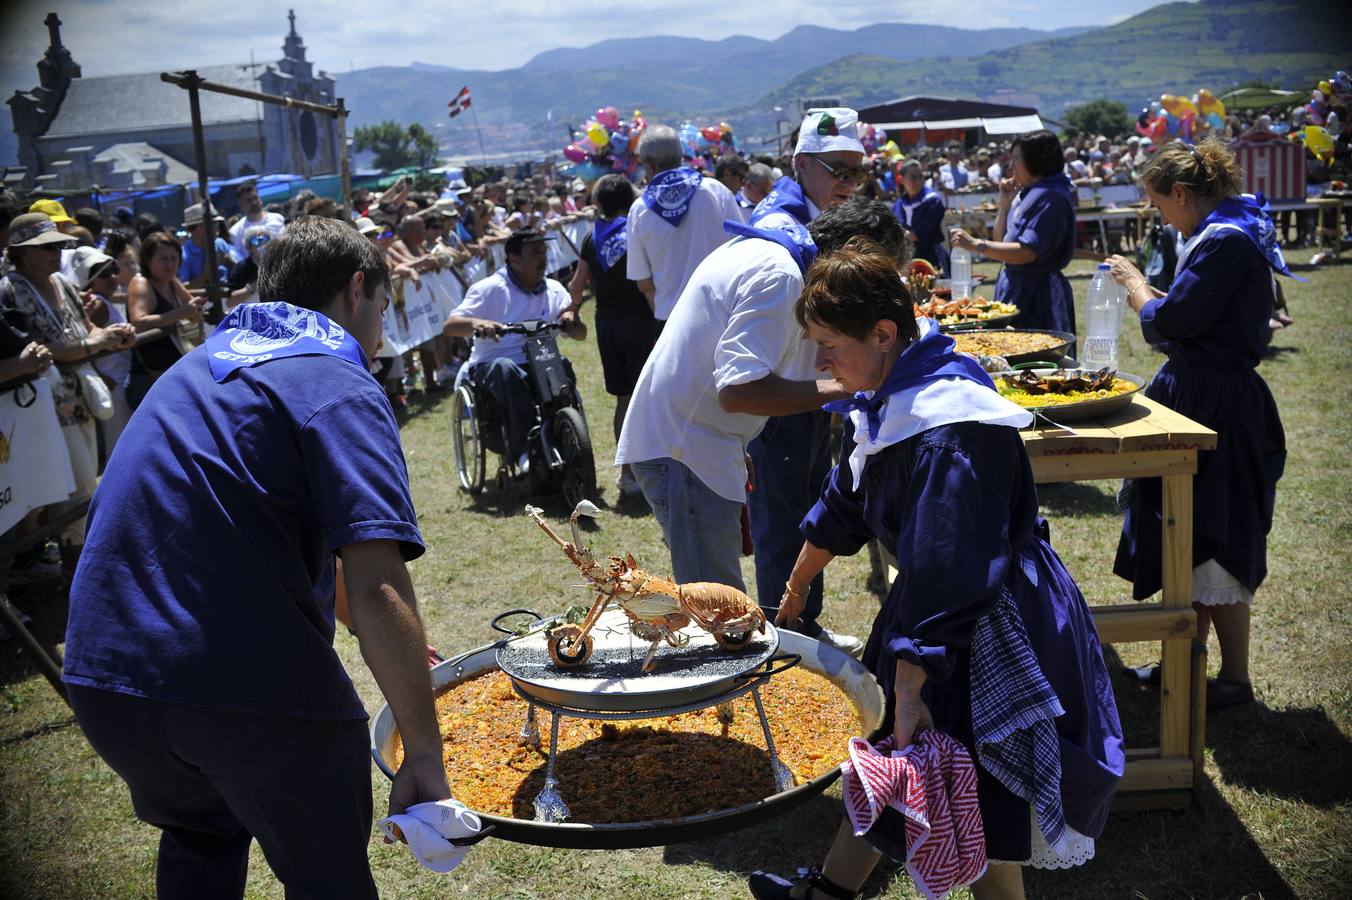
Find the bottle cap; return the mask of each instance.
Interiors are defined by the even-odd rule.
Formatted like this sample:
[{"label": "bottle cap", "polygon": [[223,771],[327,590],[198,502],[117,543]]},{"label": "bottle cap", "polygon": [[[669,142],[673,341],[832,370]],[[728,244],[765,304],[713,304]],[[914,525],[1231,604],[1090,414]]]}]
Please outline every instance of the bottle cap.
[{"label": "bottle cap", "polygon": [[1111,268],[1110,264],[1104,262],[1097,265],[1098,271],[1107,271]]}]

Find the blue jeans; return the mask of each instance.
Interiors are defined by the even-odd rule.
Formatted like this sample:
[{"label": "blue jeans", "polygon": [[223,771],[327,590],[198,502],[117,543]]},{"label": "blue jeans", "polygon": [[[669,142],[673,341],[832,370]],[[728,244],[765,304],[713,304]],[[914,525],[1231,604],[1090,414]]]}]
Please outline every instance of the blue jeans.
[{"label": "blue jeans", "polygon": [[631,469],[662,530],[671,554],[673,578],[679,583],[710,582],[724,584],[745,591],[740,565],[742,540],[741,523],[742,504],[725,498],[711,490],[686,466],[670,457],[631,463]]},{"label": "blue jeans", "polygon": [[513,461],[526,450],[526,439],[530,428],[536,423],[535,402],[525,369],[510,359],[501,357],[487,362],[478,362],[471,367],[469,375],[476,384],[490,391],[496,402],[505,426],[506,438],[506,456]]},{"label": "blue jeans", "polygon": [[[784,590],[804,541],[798,526],[818,499],[823,482],[832,467],[829,452],[830,415],[820,410],[769,419],[760,434],[747,445],[755,471],[755,489],[748,498],[750,525],[755,550],[757,602],[771,620],[777,614]],[[820,573],[809,585],[800,624],[793,629],[814,638],[822,629],[817,622],[823,607],[823,580]]]}]

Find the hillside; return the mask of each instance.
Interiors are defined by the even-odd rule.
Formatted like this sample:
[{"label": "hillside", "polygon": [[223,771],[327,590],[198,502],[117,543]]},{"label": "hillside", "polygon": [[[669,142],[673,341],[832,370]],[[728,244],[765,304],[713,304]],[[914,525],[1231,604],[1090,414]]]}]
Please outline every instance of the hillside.
[{"label": "hillside", "polygon": [[[539,54],[522,68],[500,71],[460,71],[425,62],[410,66],[370,68],[337,75],[337,93],[347,101],[353,127],[390,118],[436,126],[444,144],[454,149],[478,150],[469,118],[446,121],[446,103],[465,84],[472,86],[475,110],[489,146],[509,149],[547,145],[541,127],[551,109],[558,123],[581,121],[599,105],[614,105],[623,110],[641,109],[651,118],[708,117],[748,108],[794,74],[852,53],[870,52],[895,64],[942,52],[955,55],[986,52],[1057,34],[1079,34],[1083,29],[1049,32],[1026,29],[969,30],[925,25],[877,24],[852,31],[800,26],[773,41],[739,35],[718,41],[671,37],[607,40],[583,49],[562,48]],[[455,63],[452,57],[435,63]]]},{"label": "hillside", "polygon": [[1068,105],[1103,96],[1122,101],[1133,109],[1162,92],[1189,94],[1204,86],[1216,92],[1254,78],[1290,87],[1307,85],[1352,62],[1352,19],[1342,4],[1318,0],[1203,0],[1199,2],[1160,5],[1116,25],[1074,36],[1033,42],[972,57],[942,57],[901,63],[875,55],[854,55],[802,73],[768,95],[760,105],[771,105],[802,96],[837,93],[860,107],[914,94],[997,99],[1003,91],[1056,117]]}]

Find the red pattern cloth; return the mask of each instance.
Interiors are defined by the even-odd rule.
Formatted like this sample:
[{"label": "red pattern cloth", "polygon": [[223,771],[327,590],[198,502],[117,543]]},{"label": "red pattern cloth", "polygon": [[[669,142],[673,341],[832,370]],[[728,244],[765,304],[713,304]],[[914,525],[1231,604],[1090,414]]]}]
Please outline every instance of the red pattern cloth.
[{"label": "red pattern cloth", "polygon": [[917,889],[932,900],[936,900],[955,888],[972,883],[983,875],[987,866],[983,823],[978,803],[976,769],[964,745],[942,732],[927,730],[900,752],[893,750],[891,736],[878,744],[876,749],[860,737],[849,741],[849,759],[842,764],[844,804],[856,836],[863,836],[880,817],[884,808],[890,805],[905,817],[906,869]]}]

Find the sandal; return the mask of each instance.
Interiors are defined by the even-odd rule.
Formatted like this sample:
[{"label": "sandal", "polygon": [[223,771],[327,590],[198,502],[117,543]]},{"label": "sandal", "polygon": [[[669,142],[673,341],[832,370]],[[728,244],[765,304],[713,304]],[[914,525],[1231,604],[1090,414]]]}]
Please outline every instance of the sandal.
[{"label": "sandal", "polygon": [[789,881],[775,874],[760,871],[756,871],[751,874],[748,882],[751,893],[758,900],[787,900],[792,897],[791,890],[798,885],[806,885],[809,889],[804,894],[802,900],[814,900],[819,897],[837,898],[837,900],[853,900],[857,893],[839,885],[822,875],[820,866],[815,866],[809,869],[800,869],[797,876]]},{"label": "sandal", "polygon": [[1251,682],[1241,682],[1218,678],[1208,679],[1207,686],[1206,707],[1208,711],[1214,711],[1252,703],[1255,699],[1252,688]]}]

